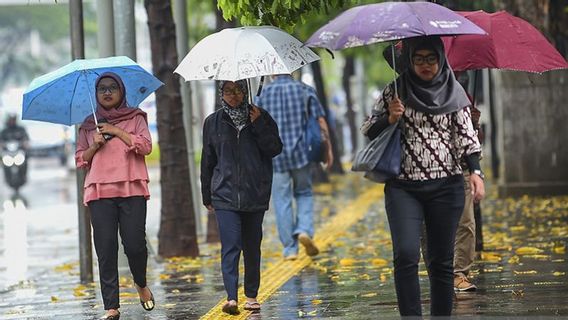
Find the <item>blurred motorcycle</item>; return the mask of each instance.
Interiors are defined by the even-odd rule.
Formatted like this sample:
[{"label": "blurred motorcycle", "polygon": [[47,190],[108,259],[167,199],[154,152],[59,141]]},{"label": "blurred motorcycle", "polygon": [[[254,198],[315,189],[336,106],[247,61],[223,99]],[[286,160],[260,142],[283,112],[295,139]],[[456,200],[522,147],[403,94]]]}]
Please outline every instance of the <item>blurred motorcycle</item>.
[{"label": "blurred motorcycle", "polygon": [[15,141],[7,141],[2,146],[1,154],[3,169],[4,167],[4,175],[6,183],[17,193],[22,186],[27,182],[27,156],[24,148],[21,142]]}]

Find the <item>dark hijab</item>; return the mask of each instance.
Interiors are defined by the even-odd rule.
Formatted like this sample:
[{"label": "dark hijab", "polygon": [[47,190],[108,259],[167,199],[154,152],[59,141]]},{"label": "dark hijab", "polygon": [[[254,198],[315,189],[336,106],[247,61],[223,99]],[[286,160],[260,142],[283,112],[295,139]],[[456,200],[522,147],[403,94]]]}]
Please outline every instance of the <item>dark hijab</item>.
[{"label": "dark hijab", "polygon": [[[108,110],[101,105],[97,98],[97,105],[96,114],[97,120],[102,119],[106,119],[108,123],[114,125],[119,122],[131,119],[138,115],[142,115],[147,123],[147,117],[146,113],[138,108],[132,108],[128,106],[126,96],[126,90],[122,79],[116,74],[112,72],[105,72],[98,77],[95,83],[95,91],[99,83],[104,78],[110,78],[116,81],[119,87],[122,97],[120,104],[115,108]],[[96,127],[94,119],[92,115],[89,115],[84,121],[80,128],[87,130],[94,130]]]},{"label": "dark hijab", "polygon": [[[464,89],[456,79],[447,61],[442,40],[436,36],[427,36],[408,39],[403,41],[403,47],[402,54],[409,54],[403,61],[406,62],[406,69],[397,80],[400,90],[400,95],[405,105],[423,113],[438,115],[450,113],[457,111],[471,104]],[[433,50],[438,56],[438,64],[439,68],[437,73],[431,81],[423,81],[414,71],[412,62],[412,57],[416,51],[423,49]]]},{"label": "dark hijab", "polygon": [[234,82],[241,90],[244,94],[243,98],[243,102],[239,105],[235,107],[231,107],[228,103],[224,101],[223,96],[223,89],[227,81],[219,81],[219,91],[221,104],[223,109],[229,116],[237,128],[241,128],[245,125],[248,120],[249,116],[249,109],[248,94],[249,96],[248,88],[246,80],[238,80]]}]

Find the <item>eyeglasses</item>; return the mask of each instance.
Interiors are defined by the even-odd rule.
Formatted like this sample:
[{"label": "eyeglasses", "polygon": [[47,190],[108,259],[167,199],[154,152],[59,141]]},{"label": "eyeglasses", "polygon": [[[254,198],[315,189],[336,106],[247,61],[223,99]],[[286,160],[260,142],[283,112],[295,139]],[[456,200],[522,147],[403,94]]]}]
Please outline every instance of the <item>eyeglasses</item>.
[{"label": "eyeglasses", "polygon": [[412,60],[413,64],[416,65],[422,65],[425,63],[427,63],[429,65],[434,65],[438,63],[438,59],[437,55],[433,54],[431,54],[426,56],[420,55],[413,55]]},{"label": "eyeglasses", "polygon": [[119,90],[118,86],[114,85],[112,85],[108,87],[104,86],[98,86],[96,89],[98,94],[103,94],[108,91],[108,92],[112,94],[117,92]]},{"label": "eyeglasses", "polygon": [[243,94],[243,92],[242,90],[238,88],[233,88],[235,89],[223,89],[222,93],[225,95],[239,95]]}]

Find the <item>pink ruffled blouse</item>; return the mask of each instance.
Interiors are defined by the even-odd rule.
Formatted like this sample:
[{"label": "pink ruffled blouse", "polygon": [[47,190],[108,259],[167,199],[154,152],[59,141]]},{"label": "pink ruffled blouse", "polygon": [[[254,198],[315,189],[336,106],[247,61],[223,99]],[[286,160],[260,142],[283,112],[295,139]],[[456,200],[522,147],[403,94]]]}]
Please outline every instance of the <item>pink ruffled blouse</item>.
[{"label": "pink ruffled blouse", "polygon": [[152,147],[151,138],[146,121],[142,115],[138,115],[131,119],[114,124],[129,134],[133,145],[129,146],[117,136],[109,140],[97,151],[90,162],[83,161],[83,154],[93,142],[93,134],[95,130],[80,129],[75,156],[76,168],[86,168],[87,170],[84,187],[84,196],[83,201],[84,205],[91,201],[106,198],[140,196],[144,196],[147,200],[150,196],[148,186],[149,179],[144,157],[151,152]]}]

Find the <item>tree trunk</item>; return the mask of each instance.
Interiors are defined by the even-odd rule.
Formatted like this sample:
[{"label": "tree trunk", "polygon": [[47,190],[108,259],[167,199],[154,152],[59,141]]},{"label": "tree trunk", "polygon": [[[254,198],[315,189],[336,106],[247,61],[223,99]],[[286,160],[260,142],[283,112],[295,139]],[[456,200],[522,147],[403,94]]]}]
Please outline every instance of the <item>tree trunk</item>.
[{"label": "tree trunk", "polygon": [[[311,64],[314,80],[318,97],[324,109],[325,113],[329,115],[329,107],[325,91],[323,76],[320,63],[319,61],[316,61]],[[330,136],[333,154],[335,160],[331,169],[331,172],[339,174],[343,174],[344,172],[340,162],[341,156],[338,151],[337,142],[337,136],[334,129],[331,125],[330,121],[328,119],[328,123],[330,132]]]},{"label": "tree trunk", "polygon": [[355,116],[355,112],[353,109],[353,105],[352,92],[350,82],[351,77],[355,74],[355,69],[354,65],[355,59],[351,56],[347,56],[345,59],[345,64],[343,69],[342,84],[344,90],[346,95],[346,103],[347,109],[346,116],[347,118],[351,136],[351,140],[352,150],[351,158],[353,158],[355,153],[358,149],[357,136],[359,133],[357,129],[356,121]]},{"label": "tree trunk", "polygon": [[196,231],[195,218],[191,201],[191,187],[188,180],[189,174],[187,150],[183,120],[183,114],[179,78],[172,73],[177,64],[177,56],[175,30],[170,1],[145,0],[144,4],[147,12],[151,46],[153,71],[156,75],[165,85],[156,91],[157,121],[160,148],[161,190],[162,199],[160,228],[158,233],[159,245],[158,253],[163,257],[182,256],[188,256],[195,257],[199,255]]}]

